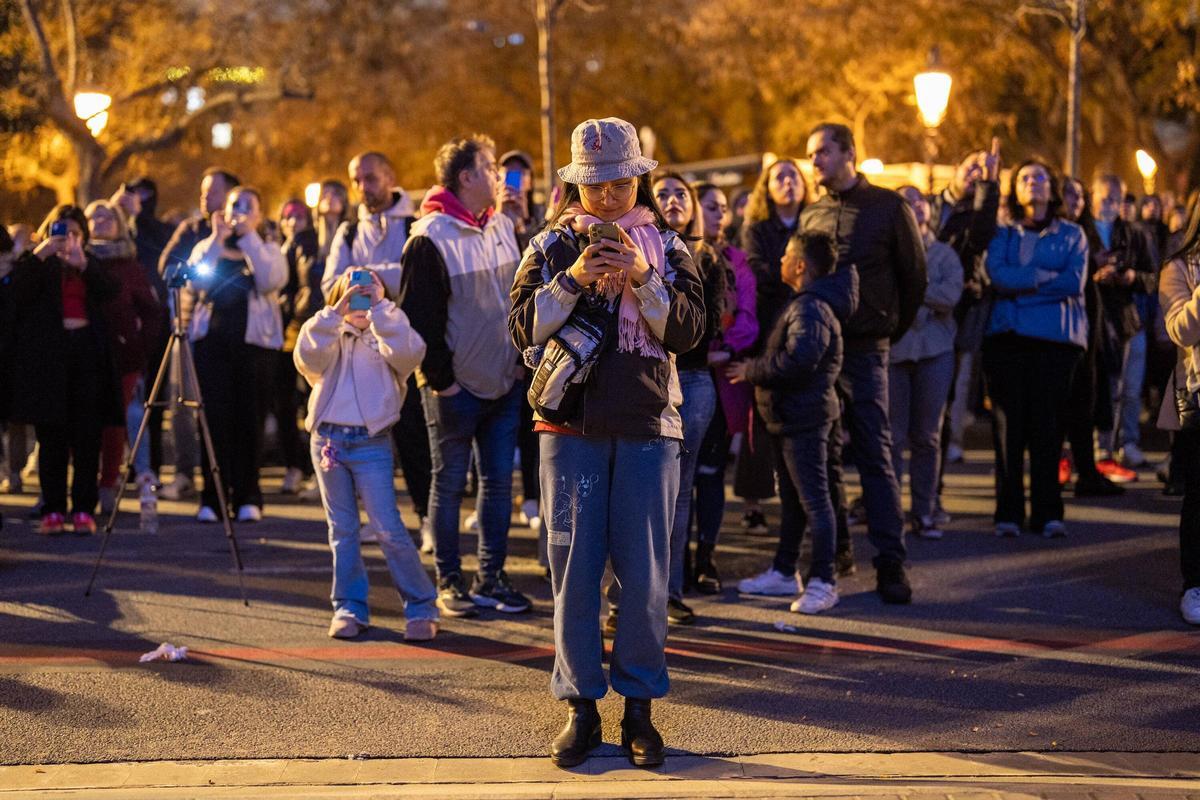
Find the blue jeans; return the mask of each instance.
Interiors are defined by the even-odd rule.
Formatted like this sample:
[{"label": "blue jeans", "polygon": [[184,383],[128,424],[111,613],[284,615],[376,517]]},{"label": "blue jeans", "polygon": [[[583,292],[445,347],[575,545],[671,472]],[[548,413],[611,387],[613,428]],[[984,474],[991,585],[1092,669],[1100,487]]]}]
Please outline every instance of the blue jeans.
[{"label": "blue jeans", "polygon": [[893,435],[892,461],[897,483],[901,482],[904,471],[903,451],[907,447],[910,452],[910,475],[911,515],[916,519],[932,517],[935,509],[939,472],[942,421],[954,375],[955,352],[948,351],[939,355],[917,361],[893,362],[889,368],[890,423]]},{"label": "blue jeans", "polygon": [[668,592],[670,598],[682,600],[684,575],[684,556],[688,544],[692,502],[692,492],[700,448],[716,408],[716,390],[709,369],[679,371],[679,379],[683,400],[680,410],[684,434],[682,454],[679,461],[679,489],[675,503],[673,524],[670,540],[670,566]]},{"label": "blue jeans", "polygon": [[850,438],[851,461],[859,471],[867,519],[868,537],[878,554],[874,560],[877,569],[883,561],[903,563],[906,558],[903,517],[900,494],[892,460],[892,441],[889,421],[888,376],[888,348],[867,350],[846,349],[837,383],[838,390],[843,399],[844,416]]},{"label": "blue jeans", "polygon": [[459,514],[473,450],[479,473],[477,512],[480,529],[478,544],[479,571],[483,580],[494,578],[505,565],[512,510],[512,473],[522,392],[518,383],[505,395],[494,400],[482,400],[464,389],[449,397],[436,395],[426,387],[421,390],[430,445],[432,468],[432,487],[429,512],[435,537],[435,561],[439,578],[461,573]]},{"label": "blue jeans", "polygon": [[1114,433],[1113,450],[1129,445],[1138,446],[1140,442],[1140,431],[1139,420],[1141,409],[1141,395],[1145,378],[1147,349],[1146,331],[1142,330],[1133,335],[1125,344],[1120,375],[1114,375],[1112,379],[1112,388],[1114,412]]},{"label": "blue jeans", "polygon": [[781,504],[780,540],[774,565],[776,570],[786,575],[794,573],[799,556],[803,533],[807,525],[812,539],[812,555],[809,577],[816,577],[828,583],[835,583],[834,562],[837,533],[837,523],[828,481],[828,445],[832,424],[827,422],[816,429],[792,435],[771,437],[779,473],[779,493]]},{"label": "blue jeans", "polygon": [[[339,426],[323,423],[311,438],[310,446],[315,472],[328,522],[329,541],[333,559],[333,580],[331,598],[335,614],[352,616],[363,624],[369,624],[367,572],[362,558],[359,538],[360,522],[358,503],[360,497],[371,528],[377,532],[378,541],[394,583],[403,599],[406,619],[437,619],[436,591],[421,563],[419,554],[400,516],[393,480],[394,470],[391,438],[387,430],[371,437],[365,427]],[[333,447],[333,463],[328,470],[322,468],[322,449],[327,443]]]},{"label": "blue jeans", "polygon": [[[147,380],[144,376],[138,380],[129,404],[126,409],[126,423],[129,446],[133,444],[145,413],[144,406]],[[134,456],[134,465],[137,476],[152,472],[150,449],[151,431],[148,427]]]},{"label": "blue jeans", "polygon": [[608,688],[602,665],[604,650],[599,621],[601,583],[608,560],[623,594],[620,619],[610,661],[611,687],[626,698],[651,699],[664,696],[670,687],[666,666],[668,541],[674,502],[678,492],[679,440],[659,438],[591,437],[542,433],[540,441],[540,468],[543,526],[547,534],[554,600],[554,629],[556,652],[551,684],[556,699],[602,699]]}]

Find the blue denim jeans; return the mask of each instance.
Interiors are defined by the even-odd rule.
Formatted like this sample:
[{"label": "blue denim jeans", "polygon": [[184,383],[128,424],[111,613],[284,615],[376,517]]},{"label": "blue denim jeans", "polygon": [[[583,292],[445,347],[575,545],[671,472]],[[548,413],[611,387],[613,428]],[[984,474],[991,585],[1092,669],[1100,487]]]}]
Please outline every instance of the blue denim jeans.
[{"label": "blue denim jeans", "polygon": [[602,580],[608,560],[623,594],[620,619],[610,661],[611,687],[626,698],[650,699],[664,696],[669,688],[664,649],[667,632],[667,573],[669,529],[678,488],[679,440],[659,438],[591,437],[542,433],[540,441],[543,527],[547,532],[554,601],[555,662],[550,685],[556,699],[602,699],[608,688],[602,664],[604,651],[599,619]]},{"label": "blue denim jeans", "polygon": [[903,563],[906,559],[903,516],[899,489],[892,461],[892,440],[889,419],[888,378],[888,348],[878,349],[846,349],[837,383],[838,393],[842,396],[845,421],[850,437],[850,461],[858,467],[867,517],[868,537],[878,553],[874,561],[877,569],[882,561]]},{"label": "blue denim jeans", "polygon": [[476,506],[480,529],[478,544],[479,571],[483,579],[493,578],[505,565],[512,512],[512,474],[522,393],[519,382],[505,395],[494,400],[482,400],[464,389],[449,397],[436,395],[426,387],[421,389],[430,444],[432,467],[432,487],[429,512],[435,537],[435,561],[439,578],[461,572],[459,515],[472,452],[479,471],[478,497]]},{"label": "blue denim jeans", "polygon": [[816,577],[828,583],[835,583],[834,560],[837,537],[837,521],[828,481],[828,444],[832,423],[827,422],[816,429],[793,435],[771,437],[779,473],[779,492],[781,507],[780,540],[774,565],[776,570],[786,575],[794,573],[799,556],[803,533],[807,525],[812,539],[812,555],[809,577]]},{"label": "blue denim jeans", "polygon": [[[145,414],[144,402],[147,389],[146,384],[147,378],[144,376],[138,380],[129,404],[126,409],[127,440],[131,448]],[[134,465],[137,476],[152,472],[150,449],[151,433],[148,427],[134,456]]]},{"label": "blue denim jeans", "polygon": [[684,435],[682,453],[679,462],[679,489],[675,503],[674,518],[670,541],[670,566],[668,592],[670,598],[682,599],[684,576],[684,557],[688,542],[692,503],[692,492],[700,448],[716,408],[716,390],[709,369],[679,371],[679,379],[683,400],[680,410]]},{"label": "blue denim jeans", "polygon": [[[421,563],[419,554],[400,516],[393,479],[394,468],[391,438],[387,430],[371,437],[365,427],[340,426],[323,423],[311,438],[311,454],[328,524],[333,563],[332,605],[336,614],[352,616],[363,624],[369,624],[367,572],[361,555],[358,499],[361,498],[369,523],[378,536],[378,541],[394,583],[403,601],[406,619],[437,619],[436,590]],[[326,463],[329,469],[322,468],[322,450],[327,444],[332,446],[332,464]]]},{"label": "blue denim jeans", "polygon": [[1139,421],[1141,409],[1141,395],[1145,378],[1147,349],[1146,331],[1142,330],[1133,335],[1125,344],[1121,371],[1119,375],[1112,376],[1112,386],[1114,413],[1114,432],[1113,451],[1128,445],[1138,446],[1140,442],[1140,430]]},{"label": "blue denim jeans", "polygon": [[939,478],[942,422],[954,374],[955,352],[948,351],[939,355],[917,361],[893,362],[889,368],[890,423],[893,436],[893,466],[898,485],[902,480],[904,469],[903,450],[910,450],[910,473],[911,515],[915,518],[930,517],[934,514]]}]

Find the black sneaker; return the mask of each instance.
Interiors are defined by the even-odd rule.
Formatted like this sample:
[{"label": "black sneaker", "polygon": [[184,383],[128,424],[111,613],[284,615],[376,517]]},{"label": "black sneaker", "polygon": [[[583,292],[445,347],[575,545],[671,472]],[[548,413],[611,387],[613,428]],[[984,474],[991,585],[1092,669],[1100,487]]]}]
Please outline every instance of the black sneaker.
[{"label": "black sneaker", "polygon": [[437,605],[443,614],[449,617],[471,617],[479,614],[476,605],[467,591],[465,582],[460,573],[452,573],[443,577],[439,582]]},{"label": "black sneaker", "polygon": [[761,511],[750,511],[743,514],[743,526],[747,533],[758,534],[765,534],[769,532],[769,528],[766,521],[765,516]]},{"label": "black sneaker", "polygon": [[1117,496],[1124,494],[1125,488],[1113,482],[1098,472],[1093,475],[1081,475],[1074,484],[1074,496],[1079,497],[1094,497]]},{"label": "black sneaker", "polygon": [[668,624],[681,625],[692,625],[695,621],[695,615],[692,609],[681,600],[673,599],[668,599],[667,606]]},{"label": "black sneaker", "polygon": [[531,606],[530,600],[512,587],[505,572],[501,569],[494,578],[484,580],[478,573],[474,579],[470,592],[470,598],[476,605],[491,608],[506,613],[521,613],[529,610]]},{"label": "black sneaker", "polygon": [[907,604],[911,602],[912,590],[907,578],[903,564],[891,560],[880,562],[877,567],[877,592],[885,603],[892,604]]},{"label": "black sneaker", "polygon": [[856,565],[853,551],[849,550],[845,550],[837,553],[835,556],[834,568],[838,577],[847,577],[856,574]]}]

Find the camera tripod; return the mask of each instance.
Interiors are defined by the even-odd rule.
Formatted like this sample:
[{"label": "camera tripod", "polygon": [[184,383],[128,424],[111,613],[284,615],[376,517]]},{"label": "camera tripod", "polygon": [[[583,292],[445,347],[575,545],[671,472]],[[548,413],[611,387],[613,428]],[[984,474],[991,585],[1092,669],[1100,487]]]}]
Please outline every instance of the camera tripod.
[{"label": "camera tripod", "polygon": [[187,275],[182,272],[172,278],[168,286],[173,307],[170,337],[151,390],[143,403],[143,416],[122,472],[128,478],[120,481],[116,497],[106,523],[100,549],[84,596],[89,596],[103,560],[127,484],[135,479],[136,472],[134,464],[137,451],[147,431],[152,409],[169,405],[170,399],[157,400],[165,380],[172,358],[177,359],[180,373],[177,402],[177,407],[195,409],[201,434],[201,440],[219,502],[219,511],[237,575],[242,604],[248,606],[243,577],[243,565],[228,508],[224,484],[211,437],[190,341],[183,323],[180,301]]}]

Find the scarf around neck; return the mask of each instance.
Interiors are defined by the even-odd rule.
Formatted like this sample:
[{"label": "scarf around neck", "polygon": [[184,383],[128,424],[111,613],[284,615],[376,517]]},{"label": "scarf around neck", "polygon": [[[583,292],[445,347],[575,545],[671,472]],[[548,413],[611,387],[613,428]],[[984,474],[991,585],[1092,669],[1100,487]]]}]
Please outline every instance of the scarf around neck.
[{"label": "scarf around neck", "polygon": [[[665,361],[668,356],[640,313],[640,304],[633,290],[632,282],[627,279],[624,271],[604,275],[596,283],[596,290],[611,300],[619,296],[618,352],[636,352],[643,356]],[[628,234],[651,268],[661,276],[665,276],[666,254],[653,212],[640,204],[615,221]],[[572,230],[586,238],[589,225],[603,221],[589,214],[580,206],[573,206],[565,212],[571,216],[566,221]]]},{"label": "scarf around neck", "polygon": [[94,239],[90,240],[85,249],[97,258],[103,260],[119,258],[131,258],[135,256],[136,250],[133,240],[123,238],[112,240],[104,240]]}]

